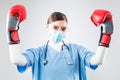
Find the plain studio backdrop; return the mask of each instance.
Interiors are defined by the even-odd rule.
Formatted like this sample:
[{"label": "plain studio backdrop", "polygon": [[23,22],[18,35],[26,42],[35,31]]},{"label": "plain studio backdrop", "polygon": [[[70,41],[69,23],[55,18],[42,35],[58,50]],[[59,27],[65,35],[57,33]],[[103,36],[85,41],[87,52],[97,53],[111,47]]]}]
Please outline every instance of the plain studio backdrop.
[{"label": "plain studio backdrop", "polygon": [[79,44],[84,46],[92,51],[96,51],[98,44],[100,33],[100,28],[95,27],[91,21],[90,18],[91,15],[95,9],[104,9],[108,10],[112,13],[113,17],[114,28],[114,32],[111,38],[111,40],[110,47],[106,56],[106,58],[103,65],[99,66],[95,71],[88,68],[87,69],[87,76],[88,80],[119,80],[120,78],[119,72],[120,72],[120,45],[120,8],[119,10],[120,6],[119,0],[1,0],[0,3],[0,80],[31,80],[32,78],[31,71],[30,67],[25,73],[22,73],[22,74],[18,72],[15,65],[13,65],[10,61],[8,44],[6,36],[6,22],[7,14],[9,10],[13,5],[17,4],[21,4],[25,6],[27,11],[27,19],[20,24],[20,27],[19,34],[21,42],[21,50],[24,50],[28,48],[40,46],[40,45],[45,44],[48,39],[48,33],[45,27],[45,25],[49,15],[53,12],[57,11],[65,13],[68,18],[69,23],[68,26],[67,36],[65,40],[67,42],[69,42]]}]

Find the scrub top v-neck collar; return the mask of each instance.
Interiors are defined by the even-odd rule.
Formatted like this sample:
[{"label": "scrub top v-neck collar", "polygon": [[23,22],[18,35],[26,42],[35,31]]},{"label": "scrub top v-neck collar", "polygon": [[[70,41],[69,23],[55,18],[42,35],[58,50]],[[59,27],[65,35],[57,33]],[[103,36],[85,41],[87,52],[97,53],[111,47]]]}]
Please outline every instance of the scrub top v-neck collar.
[{"label": "scrub top v-neck collar", "polygon": [[64,59],[65,63],[68,64],[73,64],[72,57],[70,53],[70,51],[68,51],[68,49],[64,47],[63,46],[63,51],[62,49],[59,51],[58,51],[49,45],[48,46],[47,57],[49,57],[51,61],[49,62],[52,62],[56,59]]}]

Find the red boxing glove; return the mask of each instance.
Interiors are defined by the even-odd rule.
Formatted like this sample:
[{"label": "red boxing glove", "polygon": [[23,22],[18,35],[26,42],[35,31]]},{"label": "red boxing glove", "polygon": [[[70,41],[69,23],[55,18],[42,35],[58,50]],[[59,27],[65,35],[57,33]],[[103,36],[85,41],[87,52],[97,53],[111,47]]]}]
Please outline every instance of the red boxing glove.
[{"label": "red boxing glove", "polygon": [[19,28],[19,24],[26,19],[26,10],[24,6],[22,5],[15,5],[12,7],[11,8],[8,14],[7,21],[7,28],[8,34],[9,44],[16,44],[20,43],[18,32]]},{"label": "red boxing glove", "polygon": [[99,46],[109,47],[109,44],[111,39],[111,35],[113,32],[113,27],[112,16],[110,12],[106,10],[95,10],[91,16],[91,19],[94,24],[98,27],[99,25],[101,28],[101,34],[99,42]]}]

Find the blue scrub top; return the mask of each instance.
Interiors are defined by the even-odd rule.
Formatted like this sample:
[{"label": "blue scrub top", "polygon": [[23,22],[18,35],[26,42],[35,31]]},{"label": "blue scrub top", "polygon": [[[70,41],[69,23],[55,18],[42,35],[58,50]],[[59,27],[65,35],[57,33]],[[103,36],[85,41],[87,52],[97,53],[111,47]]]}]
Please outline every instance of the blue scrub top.
[{"label": "blue scrub top", "polygon": [[55,50],[55,49],[48,45],[47,54],[46,60],[48,60],[48,62],[45,66],[43,63],[44,58],[45,54],[46,45],[41,46],[37,48],[34,48],[28,49],[21,53],[26,57],[27,61],[27,64],[25,66],[21,66],[17,65],[17,67],[18,71],[22,73],[22,72],[26,71],[27,68],[31,67],[32,71],[32,80],[87,80],[86,73],[86,69],[85,67],[87,66],[92,69],[96,69],[98,65],[91,65],[90,62],[91,57],[95,54],[89,50],[88,50],[82,46],[74,44],[70,44],[70,43],[66,45],[69,47],[69,51],[68,48],[64,46],[62,51],[59,52]]}]

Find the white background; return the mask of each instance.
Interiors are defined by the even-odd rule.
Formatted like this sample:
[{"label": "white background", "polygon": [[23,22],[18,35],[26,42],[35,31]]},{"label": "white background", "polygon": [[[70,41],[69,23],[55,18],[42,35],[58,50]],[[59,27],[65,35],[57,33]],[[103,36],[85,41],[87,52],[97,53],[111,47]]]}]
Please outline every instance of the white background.
[{"label": "white background", "polygon": [[10,62],[8,46],[6,35],[6,22],[7,14],[11,6],[15,5],[16,4],[21,4],[25,6],[27,10],[27,19],[23,22],[20,25],[19,36],[20,34],[21,46],[22,44],[21,50],[24,50],[31,47],[36,47],[45,43],[46,43],[47,39],[48,39],[47,32],[45,25],[48,17],[51,13],[55,11],[59,11],[65,13],[68,18],[69,23],[68,25],[69,29],[68,29],[66,41],[82,45],[89,49],[93,51],[96,51],[99,39],[100,33],[100,28],[95,27],[92,22],[91,23],[90,17],[92,13],[95,9],[105,9],[111,11],[113,18],[114,28],[114,32],[112,36],[110,47],[104,63],[101,67],[100,65],[96,71],[92,70],[88,68],[87,69],[87,74],[88,80],[119,80],[120,78],[119,71],[120,73],[120,50],[120,41],[120,8],[120,4],[119,0],[1,0],[0,3],[0,80],[31,80],[31,69],[29,69],[24,73],[22,73],[22,74],[18,72],[15,65],[14,65]]}]

